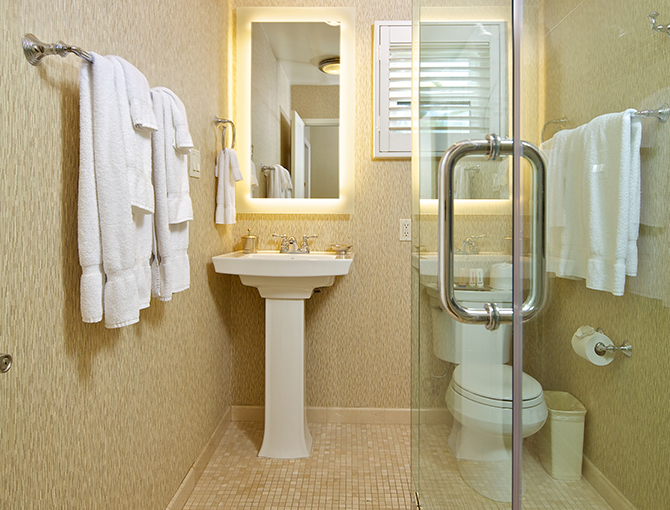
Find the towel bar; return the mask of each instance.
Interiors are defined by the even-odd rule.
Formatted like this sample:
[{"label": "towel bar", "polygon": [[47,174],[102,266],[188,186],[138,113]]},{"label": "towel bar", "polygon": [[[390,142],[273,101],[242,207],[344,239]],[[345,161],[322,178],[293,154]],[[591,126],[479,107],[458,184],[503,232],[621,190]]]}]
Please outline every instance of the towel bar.
[{"label": "towel bar", "polygon": [[43,58],[50,55],[58,55],[64,58],[68,53],[72,53],[92,64],[94,59],[85,51],[78,47],[69,45],[61,41],[54,43],[45,43],[37,39],[33,34],[27,33],[22,37],[22,45],[25,57],[31,65],[36,66],[40,65]]}]

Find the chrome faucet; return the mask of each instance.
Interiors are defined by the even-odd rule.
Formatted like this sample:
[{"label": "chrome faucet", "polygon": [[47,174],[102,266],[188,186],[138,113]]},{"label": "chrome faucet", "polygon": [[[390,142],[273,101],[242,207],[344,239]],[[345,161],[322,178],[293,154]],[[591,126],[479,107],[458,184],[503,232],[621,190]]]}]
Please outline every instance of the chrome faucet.
[{"label": "chrome faucet", "polygon": [[486,237],[486,235],[477,235],[475,236],[471,236],[466,238],[462,243],[462,247],[461,252],[467,254],[479,254],[479,247],[477,244],[476,240]]},{"label": "chrome faucet", "polygon": [[294,236],[289,237],[285,234],[278,234],[274,233],[272,237],[278,237],[282,239],[280,249],[280,253],[310,253],[310,250],[308,242],[308,238],[314,238],[319,237],[316,235],[303,235],[303,239],[299,249],[297,246],[297,241]]}]

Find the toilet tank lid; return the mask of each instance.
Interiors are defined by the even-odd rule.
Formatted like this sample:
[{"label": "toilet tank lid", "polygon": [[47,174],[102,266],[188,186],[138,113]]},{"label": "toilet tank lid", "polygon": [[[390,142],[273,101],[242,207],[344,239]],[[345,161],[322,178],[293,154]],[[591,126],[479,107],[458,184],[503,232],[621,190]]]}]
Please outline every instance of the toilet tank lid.
[{"label": "toilet tank lid", "polygon": [[[507,401],[512,401],[512,386],[513,370],[511,366],[507,365],[481,364],[463,364],[456,367],[453,374],[452,382],[470,393],[491,399]],[[543,390],[539,382],[527,374],[522,373],[522,400],[527,401],[535,399],[541,395]]]}]

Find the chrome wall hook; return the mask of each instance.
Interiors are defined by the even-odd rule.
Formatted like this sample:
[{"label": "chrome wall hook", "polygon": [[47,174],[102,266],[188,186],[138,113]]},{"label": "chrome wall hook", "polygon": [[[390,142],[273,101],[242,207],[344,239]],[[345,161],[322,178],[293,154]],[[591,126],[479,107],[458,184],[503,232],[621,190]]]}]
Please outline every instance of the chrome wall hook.
[{"label": "chrome wall hook", "polygon": [[659,15],[659,13],[655,11],[647,15],[651,23],[651,27],[654,31],[662,33],[665,32],[670,38],[670,24],[664,26],[660,24],[657,24],[657,18]]}]

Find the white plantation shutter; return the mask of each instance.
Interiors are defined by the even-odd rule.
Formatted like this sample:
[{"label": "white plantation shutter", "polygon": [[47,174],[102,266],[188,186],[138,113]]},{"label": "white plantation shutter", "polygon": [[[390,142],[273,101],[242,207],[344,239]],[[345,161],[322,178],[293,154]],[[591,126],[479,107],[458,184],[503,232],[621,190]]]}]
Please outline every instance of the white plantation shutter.
[{"label": "white plantation shutter", "polygon": [[[456,141],[469,138],[481,138],[488,133],[506,134],[505,58],[504,26],[502,22],[421,23],[420,66],[420,126],[422,131],[428,134],[433,153],[440,154]],[[379,27],[379,73],[376,116],[375,157],[409,157],[411,153],[411,26],[394,24]]]}]

